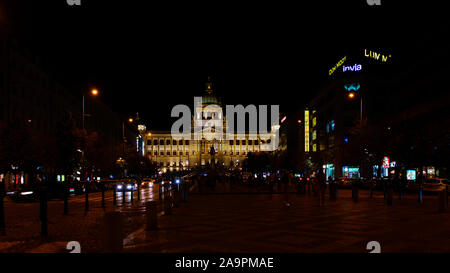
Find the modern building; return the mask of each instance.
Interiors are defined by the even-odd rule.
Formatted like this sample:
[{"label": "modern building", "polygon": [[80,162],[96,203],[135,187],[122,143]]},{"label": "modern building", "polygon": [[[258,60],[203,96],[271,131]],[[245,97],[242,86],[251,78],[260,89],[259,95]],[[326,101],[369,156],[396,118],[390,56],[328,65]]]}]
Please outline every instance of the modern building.
[{"label": "modern building", "polygon": [[372,51],[365,49],[355,54],[344,56],[329,70],[329,80],[319,91],[317,96],[312,99],[302,111],[304,120],[301,142],[303,143],[301,152],[304,156],[305,168],[309,168],[311,173],[320,166],[324,168],[327,179],[340,177],[357,178],[361,177],[361,153],[369,152],[360,146],[361,128],[373,121],[386,105],[386,99],[390,90],[389,84],[390,78],[386,77],[388,71],[392,69],[389,63],[391,56],[380,55],[378,63],[369,57]]},{"label": "modern building", "polygon": [[[31,135],[54,142],[57,124],[61,121],[66,113],[70,113],[77,128],[82,129],[83,98],[81,90],[72,90],[62,85],[44,69],[37,57],[19,43],[11,33],[6,28],[0,28],[0,129],[4,131],[9,129],[12,124],[19,127],[25,127],[30,131]],[[111,155],[117,151],[116,146],[121,145],[124,136],[129,143],[133,143],[138,132],[131,124],[126,124],[127,129],[123,135],[122,119],[99,99],[86,96],[84,101],[85,115],[85,129],[89,132],[96,132],[101,145],[110,149]],[[0,178],[6,178],[8,187],[27,183],[29,179],[27,174],[17,168],[18,172],[13,175],[4,170],[0,170]],[[90,91],[88,86],[85,91]]]},{"label": "modern building", "polygon": [[[303,108],[304,124],[300,141],[304,145],[300,152],[303,156],[305,171],[311,173],[321,167],[325,170],[327,178],[356,178],[388,177],[398,172],[403,174],[417,172],[422,169],[427,177],[440,176],[448,176],[448,160],[450,132],[448,124],[450,119],[449,112],[450,98],[443,88],[446,84],[445,77],[449,72],[449,68],[431,71],[427,68],[433,57],[419,58],[410,64],[401,67],[389,62],[396,56],[367,49],[363,49],[350,56],[345,56],[329,70],[330,79],[319,91],[317,95]],[[436,59],[440,58],[437,53]]]}]

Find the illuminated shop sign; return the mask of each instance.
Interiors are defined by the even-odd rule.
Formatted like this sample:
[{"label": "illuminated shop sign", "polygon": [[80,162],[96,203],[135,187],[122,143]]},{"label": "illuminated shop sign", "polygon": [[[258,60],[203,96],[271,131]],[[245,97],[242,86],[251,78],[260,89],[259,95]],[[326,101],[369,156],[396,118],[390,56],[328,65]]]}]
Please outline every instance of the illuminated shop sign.
[{"label": "illuminated shop sign", "polygon": [[365,57],[371,58],[376,60],[380,60],[380,56],[381,58],[381,62],[386,62],[391,59],[391,55],[386,55],[369,50],[365,49],[364,52]]},{"label": "illuminated shop sign", "polygon": [[362,70],[362,65],[360,64],[355,64],[352,66],[343,66],[343,72],[350,71],[348,70],[353,71],[358,71]]},{"label": "illuminated shop sign", "polygon": [[349,178],[354,179],[359,178],[359,167],[353,166],[344,166],[342,167],[343,175],[345,178]]},{"label": "illuminated shop sign", "polygon": [[389,168],[390,164],[389,161],[389,157],[384,157],[383,160],[382,165],[383,163],[383,168]]},{"label": "illuminated shop sign", "polygon": [[360,84],[358,83],[353,83],[349,84],[345,84],[344,87],[347,91],[356,91],[360,89]]},{"label": "illuminated shop sign", "polygon": [[305,110],[305,152],[309,152],[309,110]]},{"label": "illuminated shop sign", "polygon": [[416,180],[416,171],[414,170],[407,170],[406,172],[407,176],[407,180]]},{"label": "illuminated shop sign", "polygon": [[334,66],[329,70],[329,74],[330,76],[334,73],[336,69],[340,67],[345,61],[347,57],[346,55],[345,57],[344,57]]}]

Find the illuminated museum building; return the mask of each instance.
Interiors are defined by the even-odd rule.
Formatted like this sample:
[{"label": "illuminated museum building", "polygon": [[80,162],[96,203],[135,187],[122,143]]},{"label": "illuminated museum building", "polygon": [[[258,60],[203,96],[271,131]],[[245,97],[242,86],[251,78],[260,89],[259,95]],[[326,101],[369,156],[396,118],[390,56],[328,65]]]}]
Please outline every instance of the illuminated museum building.
[{"label": "illuminated museum building", "polygon": [[[226,167],[239,167],[250,152],[258,152],[264,150],[264,144],[268,144],[274,136],[272,132],[264,134],[252,133],[247,130],[245,134],[234,134],[225,136],[227,131],[226,122],[226,116],[223,117],[223,125],[222,130],[224,135],[222,140],[218,140],[208,135],[213,133],[214,127],[211,132],[205,131],[202,132],[202,139],[198,140],[194,138],[195,129],[194,125],[200,121],[203,125],[215,115],[214,105],[221,106],[221,101],[215,95],[212,88],[212,84],[209,80],[206,84],[205,94],[202,97],[202,104],[198,105],[191,123],[191,138],[178,140],[173,139],[170,131],[148,131],[145,135],[145,140],[146,146],[145,153],[150,159],[158,164],[163,172],[177,170],[193,168],[212,164],[212,159],[214,156],[214,164]],[[214,155],[210,154],[213,146]]]}]

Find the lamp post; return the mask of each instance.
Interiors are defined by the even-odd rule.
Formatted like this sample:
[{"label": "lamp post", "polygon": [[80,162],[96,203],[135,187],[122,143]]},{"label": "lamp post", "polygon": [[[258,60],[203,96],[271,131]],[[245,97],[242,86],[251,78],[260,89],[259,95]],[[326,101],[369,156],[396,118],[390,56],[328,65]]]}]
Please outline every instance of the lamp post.
[{"label": "lamp post", "polygon": [[[363,101],[362,94],[363,93],[359,92],[360,104],[360,116],[359,120],[360,132],[360,138],[362,141],[361,133],[362,132],[363,120]],[[361,151],[360,160],[360,173],[362,176],[363,165],[363,152],[364,154],[363,147],[362,147],[360,147]],[[349,91],[347,96],[348,96],[349,99],[352,100],[356,98],[356,93],[352,91]],[[361,140],[361,146],[362,146],[362,142]]]},{"label": "lamp post", "polygon": [[[84,134],[85,126],[85,116],[87,116],[87,114],[85,114],[85,95],[83,91],[82,100],[82,126],[83,132]],[[82,156],[83,168],[83,176],[84,176],[86,171],[85,168],[85,156],[86,146],[84,142],[83,144]],[[100,93],[99,92],[96,88],[93,88],[90,92],[90,93],[92,96],[96,96]],[[84,178],[85,180],[85,177]]]},{"label": "lamp post", "polygon": [[[125,178],[125,164],[126,160],[125,155],[125,145],[127,141],[126,142],[125,131],[125,123],[126,122],[122,121],[122,131],[123,147],[123,159],[122,157],[123,162],[122,167],[123,165],[123,175]],[[128,121],[130,123],[132,123],[134,121],[133,118],[129,118]]]},{"label": "lamp post", "polygon": [[[85,110],[85,96],[83,92],[82,99],[82,128],[84,131],[85,127],[85,115],[86,117]],[[92,96],[97,96],[99,92],[98,91],[98,90],[94,88],[95,89],[92,89],[90,93],[91,93]]]}]

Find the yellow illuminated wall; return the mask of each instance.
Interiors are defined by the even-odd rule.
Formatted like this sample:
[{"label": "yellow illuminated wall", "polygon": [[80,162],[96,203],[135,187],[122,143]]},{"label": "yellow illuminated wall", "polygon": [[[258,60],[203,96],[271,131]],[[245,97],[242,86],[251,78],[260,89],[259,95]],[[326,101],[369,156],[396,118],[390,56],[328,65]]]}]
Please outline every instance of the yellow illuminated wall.
[{"label": "yellow illuminated wall", "polygon": [[307,110],[305,110],[305,152],[309,152],[309,111]]}]

